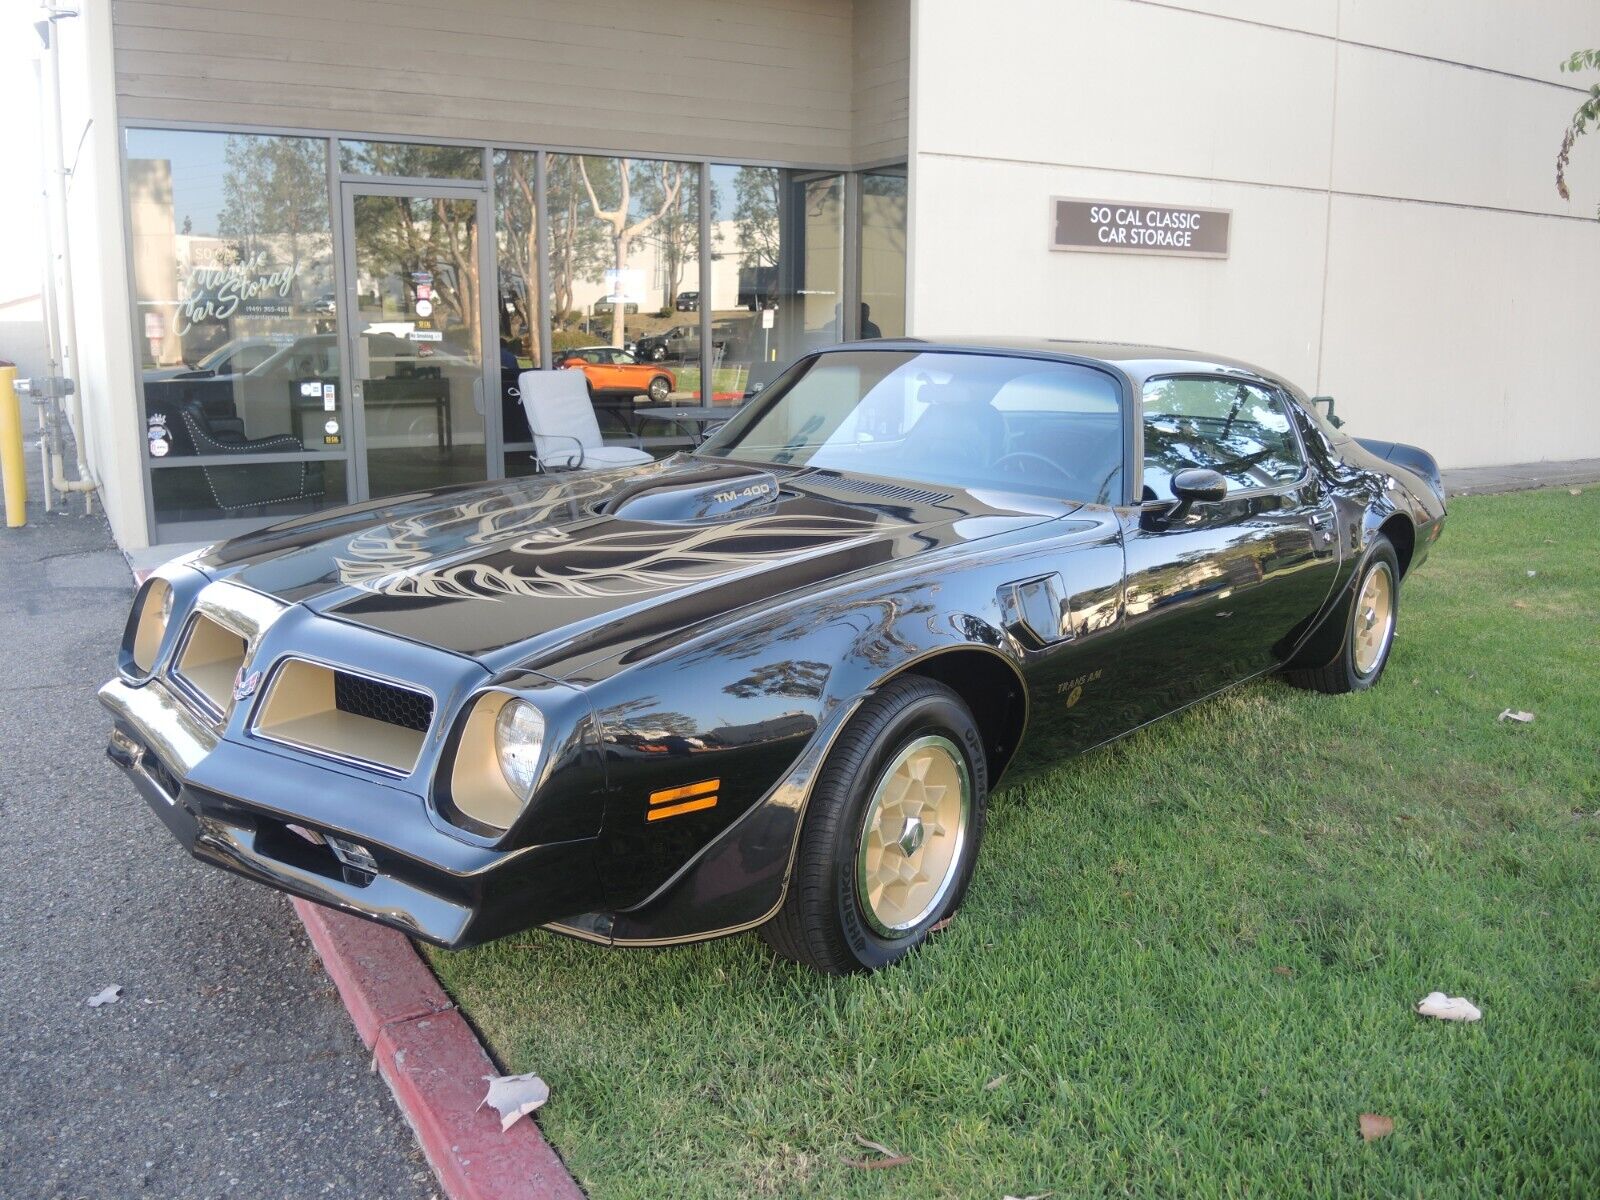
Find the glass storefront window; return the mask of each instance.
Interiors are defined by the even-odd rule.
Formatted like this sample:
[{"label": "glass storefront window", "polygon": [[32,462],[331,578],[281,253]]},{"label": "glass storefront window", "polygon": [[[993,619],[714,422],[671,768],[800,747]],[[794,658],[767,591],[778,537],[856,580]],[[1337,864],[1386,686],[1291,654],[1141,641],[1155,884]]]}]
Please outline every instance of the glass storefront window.
[{"label": "glass storefront window", "polygon": [[450,483],[470,483],[488,475],[482,395],[484,351],[479,233],[486,205],[479,195],[447,194],[418,183],[411,194],[353,192],[350,203],[355,295],[346,317],[352,336],[352,387],[359,387],[368,496],[401,494]]},{"label": "glass storefront window", "polygon": [[844,311],[844,179],[843,175],[795,176],[788,185],[791,195],[786,223],[786,252],[780,277],[780,308],[787,311],[790,339],[798,353],[837,343],[849,336]]},{"label": "glass storefront window", "polygon": [[859,338],[900,337],[905,335],[907,178],[903,170],[897,172],[867,173],[861,177],[860,278],[861,310]]},{"label": "glass storefront window", "polygon": [[[207,523],[226,530],[448,479],[527,471],[532,442],[516,385],[521,371],[544,368],[582,372],[605,439],[664,453],[693,443],[698,425],[649,418],[639,410],[669,403],[737,404],[802,354],[850,336],[900,336],[905,331],[906,181],[903,168],[861,174],[859,222],[846,228],[846,197],[857,181],[839,172],[546,152],[542,195],[535,150],[492,151],[492,191],[483,187],[484,148],[322,137],[137,129],[125,133],[135,332],[141,352],[144,442],[158,541],[208,536]],[[336,285],[334,223],[339,222],[354,301],[347,312]],[[502,457],[493,447],[494,404],[482,400],[499,376]],[[478,271],[493,262],[493,303],[480,301]],[[709,245],[701,245],[702,169],[707,176]],[[337,154],[338,203],[329,203],[329,151]],[[493,218],[492,258],[479,242]],[[363,459],[350,460],[352,434]]]},{"label": "glass storefront window", "polygon": [[836,174],[799,173],[768,167],[718,165],[712,168],[712,342],[722,350],[712,402],[732,403],[769,382],[783,367],[806,351],[841,340],[843,309],[843,177]]},{"label": "glass storefront window", "polygon": [[339,166],[342,173],[422,179],[481,179],[483,175],[483,151],[478,147],[371,141],[342,140],[339,144]]},{"label": "glass storefront window", "polygon": [[537,153],[504,150],[495,152],[495,230],[498,281],[498,346],[503,442],[509,446],[530,445],[530,433],[517,388],[517,378],[522,371],[541,367],[541,328],[544,318],[538,276]]},{"label": "glass storefront window", "polygon": [[257,463],[246,461],[193,466],[180,464],[151,472],[152,501],[158,529],[163,541],[196,541],[215,537],[214,527],[218,521],[233,518],[260,518],[259,524],[346,503],[345,461],[301,459]]},{"label": "glass storefront window", "polygon": [[[345,453],[337,342],[337,310],[327,180],[327,143],[322,139],[160,130],[129,130],[126,136],[135,333],[140,350],[146,438],[140,449],[156,477],[194,456],[222,460],[250,456],[318,458]],[[268,515],[344,502],[342,487],[333,492],[296,470],[233,471],[233,478],[272,479],[260,486],[194,486],[182,501],[186,519],[208,509],[212,517]],[[160,496],[173,482],[157,480],[151,486]],[[206,481],[205,470],[185,477]]]},{"label": "glass storefront window", "polygon": [[781,170],[767,167],[716,165],[711,168],[712,289],[710,299],[713,344],[720,350],[720,364],[713,382],[711,403],[738,403],[752,380],[765,381],[788,356],[777,325],[784,183]]},{"label": "glass storefront window", "polygon": [[702,376],[698,313],[700,167],[696,164],[641,159],[551,154],[547,161],[552,367],[583,371],[608,440],[665,437],[657,422],[633,415],[637,406],[698,398]]}]

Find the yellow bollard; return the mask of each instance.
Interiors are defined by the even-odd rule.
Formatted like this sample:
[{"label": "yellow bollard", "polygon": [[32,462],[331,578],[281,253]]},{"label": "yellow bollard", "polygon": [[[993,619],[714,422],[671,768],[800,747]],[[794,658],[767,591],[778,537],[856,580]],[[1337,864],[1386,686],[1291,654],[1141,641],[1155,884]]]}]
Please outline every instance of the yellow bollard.
[{"label": "yellow bollard", "polygon": [[20,398],[15,390],[16,368],[10,365],[0,366],[0,474],[3,478],[7,527],[17,528],[25,525],[27,488],[23,450],[23,441]]}]

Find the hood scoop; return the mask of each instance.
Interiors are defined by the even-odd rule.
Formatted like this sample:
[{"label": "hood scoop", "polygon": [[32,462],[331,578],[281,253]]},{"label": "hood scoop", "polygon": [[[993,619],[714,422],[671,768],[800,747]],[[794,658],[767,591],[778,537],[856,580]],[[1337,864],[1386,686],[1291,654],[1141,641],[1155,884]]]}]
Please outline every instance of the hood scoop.
[{"label": "hood scoop", "polygon": [[779,497],[779,485],[771,472],[730,472],[723,468],[712,468],[659,479],[644,479],[622,489],[605,503],[602,510],[605,514],[622,520],[651,523],[685,523],[722,519],[773,504]]}]

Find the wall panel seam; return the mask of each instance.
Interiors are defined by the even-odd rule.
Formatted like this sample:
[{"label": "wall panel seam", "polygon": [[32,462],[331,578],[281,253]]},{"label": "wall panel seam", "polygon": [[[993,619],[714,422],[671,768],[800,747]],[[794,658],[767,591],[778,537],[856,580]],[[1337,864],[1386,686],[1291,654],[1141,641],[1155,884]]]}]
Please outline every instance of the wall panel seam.
[{"label": "wall panel seam", "polygon": [[981,163],[991,163],[1047,169],[1068,169],[1225,185],[1295,192],[1311,196],[1331,195],[1337,197],[1367,199],[1574,222],[1592,226],[1597,223],[1593,216],[1549,212],[1466,202],[1357,191],[1307,184],[1292,184],[1235,178],[1082,163],[1044,161],[924,150],[919,152],[922,157]]},{"label": "wall panel seam", "polygon": [[1196,9],[1162,0],[1125,0],[1129,2],[1203,18],[1211,18],[1326,41],[1335,41],[1344,45],[1498,76],[1580,94],[1587,94],[1587,88],[1498,68],[1341,37],[1338,33],[1330,34],[1233,15]]}]

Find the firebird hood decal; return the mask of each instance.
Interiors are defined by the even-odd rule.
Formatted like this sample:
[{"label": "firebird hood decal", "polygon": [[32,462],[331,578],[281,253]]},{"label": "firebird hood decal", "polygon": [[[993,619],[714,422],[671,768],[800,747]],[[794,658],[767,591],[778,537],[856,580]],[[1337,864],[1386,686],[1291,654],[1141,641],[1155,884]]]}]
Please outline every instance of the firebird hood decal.
[{"label": "firebird hood decal", "polygon": [[210,573],[340,619],[478,659],[493,669],[538,661],[552,669],[557,648],[564,661],[614,648],[617,639],[657,638],[743,607],[826,586],[839,578],[1061,515],[1061,505],[1022,510],[962,493],[931,503],[891,503],[851,491],[848,481],[818,480],[798,471],[783,478],[776,500],[708,519],[668,521],[626,519],[628,497],[650,488],[708,487],[726,492],[751,475],[751,467],[670,460],[637,470],[506,481],[291,523],[218,547],[200,565]]},{"label": "firebird hood decal", "polygon": [[341,582],[367,591],[392,596],[496,600],[517,596],[553,598],[633,598],[711,580],[772,561],[870,534],[876,522],[843,517],[778,514],[738,519],[701,528],[620,526],[583,536],[561,528],[536,530],[497,550],[494,560],[435,564],[426,553],[407,545],[407,528],[391,526],[351,539],[350,556],[337,559]]}]

